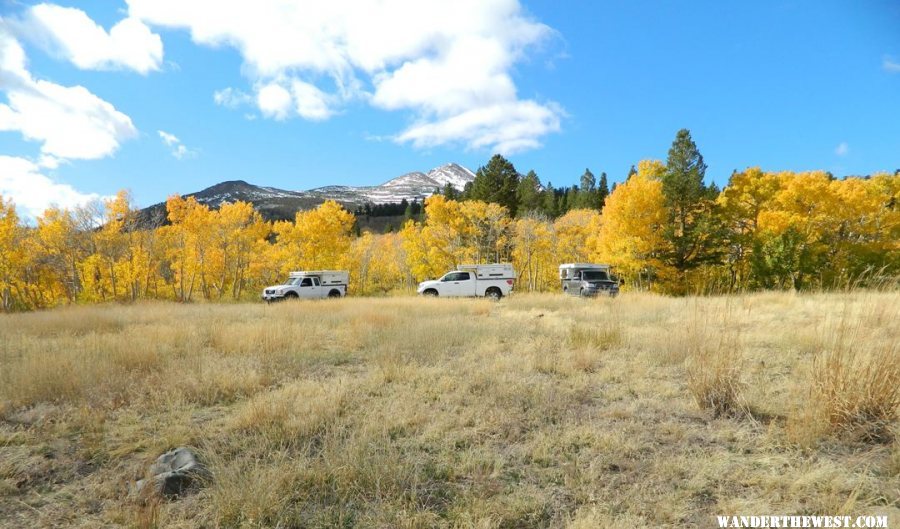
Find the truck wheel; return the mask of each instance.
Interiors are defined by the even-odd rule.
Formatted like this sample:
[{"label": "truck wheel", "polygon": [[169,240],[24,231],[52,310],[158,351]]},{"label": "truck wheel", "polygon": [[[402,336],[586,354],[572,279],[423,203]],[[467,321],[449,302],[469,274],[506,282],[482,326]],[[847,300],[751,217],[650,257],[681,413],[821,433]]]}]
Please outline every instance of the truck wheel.
[{"label": "truck wheel", "polygon": [[299,295],[295,292],[289,292],[285,294],[284,299],[287,300],[295,300],[299,299]]},{"label": "truck wheel", "polygon": [[341,293],[338,289],[333,289],[329,292],[328,297],[331,298],[339,298],[341,297]]},{"label": "truck wheel", "polygon": [[432,289],[428,289],[423,292],[423,295],[429,297],[436,297],[438,296],[438,292],[436,290]]},{"label": "truck wheel", "polygon": [[494,301],[499,301],[502,297],[502,293],[497,287],[492,287],[487,290],[485,294],[486,297]]}]

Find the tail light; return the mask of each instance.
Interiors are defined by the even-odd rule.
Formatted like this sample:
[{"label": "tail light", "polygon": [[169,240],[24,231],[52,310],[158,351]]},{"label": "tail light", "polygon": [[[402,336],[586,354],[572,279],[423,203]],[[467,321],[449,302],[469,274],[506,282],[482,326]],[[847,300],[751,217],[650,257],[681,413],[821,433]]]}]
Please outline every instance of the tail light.
[{"label": "tail light", "polygon": [[513,285],[513,280],[511,279],[507,279],[506,281],[508,285]]}]

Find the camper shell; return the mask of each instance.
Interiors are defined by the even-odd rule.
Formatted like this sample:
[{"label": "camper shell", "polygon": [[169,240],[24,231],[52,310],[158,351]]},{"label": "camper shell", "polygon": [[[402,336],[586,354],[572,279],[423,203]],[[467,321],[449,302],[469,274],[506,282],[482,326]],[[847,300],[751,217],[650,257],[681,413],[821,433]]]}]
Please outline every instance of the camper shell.
[{"label": "camper shell", "polygon": [[559,276],[563,292],[573,295],[584,297],[603,295],[614,297],[619,294],[619,281],[611,272],[611,265],[590,263],[567,263],[559,266]]}]

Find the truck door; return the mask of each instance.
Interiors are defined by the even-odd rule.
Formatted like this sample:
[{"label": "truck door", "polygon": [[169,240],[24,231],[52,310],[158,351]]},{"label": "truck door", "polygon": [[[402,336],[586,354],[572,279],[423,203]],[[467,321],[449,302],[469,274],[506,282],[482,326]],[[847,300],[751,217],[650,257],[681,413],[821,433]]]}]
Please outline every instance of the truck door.
[{"label": "truck door", "polygon": [[458,272],[458,281],[455,282],[454,286],[457,292],[456,295],[461,296],[476,296],[476,280],[474,274],[469,272]]},{"label": "truck door", "polygon": [[312,298],[316,297],[317,290],[313,283],[314,278],[308,277],[303,277],[298,287],[298,294],[300,298]]}]

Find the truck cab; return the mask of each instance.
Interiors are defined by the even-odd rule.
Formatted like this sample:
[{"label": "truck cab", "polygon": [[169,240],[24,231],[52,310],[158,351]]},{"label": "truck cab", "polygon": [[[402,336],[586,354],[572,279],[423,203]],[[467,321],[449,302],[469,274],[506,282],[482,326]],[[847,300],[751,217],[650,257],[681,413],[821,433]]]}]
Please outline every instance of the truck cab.
[{"label": "truck cab", "polygon": [[580,297],[591,297],[599,295],[614,297],[619,294],[619,283],[618,278],[611,274],[611,267],[605,264],[583,263],[568,263],[559,266],[559,275],[563,292]]},{"label": "truck cab", "polygon": [[290,299],[305,299],[336,298],[346,296],[349,272],[345,271],[300,271],[291,272],[284,284],[267,287],[263,290],[262,297],[265,301],[269,302]]}]

